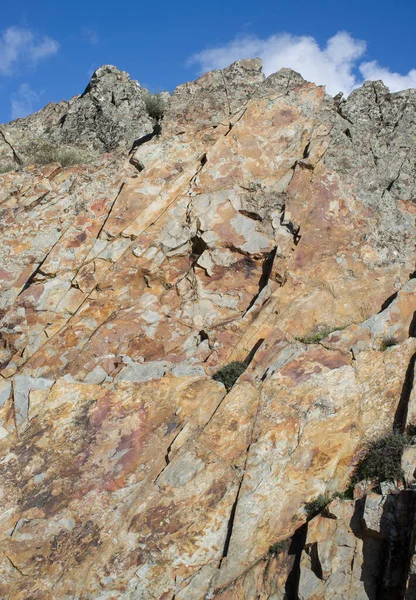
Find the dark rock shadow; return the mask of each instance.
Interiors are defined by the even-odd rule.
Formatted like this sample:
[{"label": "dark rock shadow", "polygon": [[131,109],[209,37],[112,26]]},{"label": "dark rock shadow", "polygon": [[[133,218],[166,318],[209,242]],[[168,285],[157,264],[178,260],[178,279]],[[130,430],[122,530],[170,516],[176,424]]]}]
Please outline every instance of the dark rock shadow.
[{"label": "dark rock shadow", "polygon": [[397,494],[390,494],[385,502],[381,525],[386,534],[386,550],[385,555],[383,585],[380,598],[384,600],[402,600],[405,596],[405,592],[411,557],[413,553],[414,523],[414,518],[416,503],[415,492],[411,490],[403,490]]},{"label": "dark rock shadow", "polygon": [[409,337],[416,337],[416,311],[415,311],[412,318],[411,322],[409,326]]},{"label": "dark rock shadow", "polygon": [[369,600],[380,600],[381,582],[382,572],[384,540],[366,535],[363,529],[363,519],[365,499],[356,500],[354,513],[351,519],[350,526],[355,536],[363,542],[362,550],[363,556],[360,579],[363,583],[365,592]]},{"label": "dark rock shadow", "polygon": [[302,552],[306,543],[308,528],[308,524],[306,523],[299,528],[298,528],[292,537],[288,553],[290,555],[295,555],[295,559],[291,570],[287,578],[285,585],[285,600],[299,600],[298,592],[300,577],[300,564]]},{"label": "dark rock shadow", "polygon": [[[366,594],[369,600],[402,600],[405,596],[405,591],[412,553],[412,541],[414,537],[414,519],[416,503],[415,493],[411,490],[404,490],[394,494],[389,494],[384,502],[379,531],[369,531],[365,529],[363,520],[365,500],[357,500],[350,526],[355,536],[362,540],[363,545],[362,549],[363,559],[360,579],[363,583]],[[413,583],[409,581],[409,585],[416,586],[416,579]]]},{"label": "dark rock shadow", "polygon": [[407,415],[410,396],[413,386],[415,366],[416,356],[416,352],[411,358],[406,373],[401,394],[394,418],[394,429],[401,432],[404,432],[406,424]]}]

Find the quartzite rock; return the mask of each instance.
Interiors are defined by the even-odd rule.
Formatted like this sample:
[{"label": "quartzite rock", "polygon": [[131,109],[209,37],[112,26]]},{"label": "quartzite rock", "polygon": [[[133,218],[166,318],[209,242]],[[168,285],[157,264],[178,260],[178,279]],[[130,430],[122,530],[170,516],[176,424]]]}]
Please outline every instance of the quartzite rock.
[{"label": "quartzite rock", "polygon": [[[89,165],[64,168],[57,164],[0,175],[1,241],[0,401],[1,543],[0,592],[12,600],[92,599],[281,600],[285,598],[374,598],[382,577],[379,567],[388,556],[391,581],[412,591],[412,540],[401,533],[413,527],[411,490],[395,491],[398,499],[337,500],[307,525],[306,502],[345,488],[366,442],[397,427],[416,425],[413,384],[416,349],[415,210],[416,187],[414,154],[416,90],[391,94],[380,82],[366,84],[341,103],[287,68],[265,79],[258,58],[240,62],[177,88],[170,99],[159,133],[142,138],[130,158],[124,150],[97,154],[153,131],[154,122],[144,112],[141,87],[111,66],[98,69],[84,95],[2,128],[24,146],[25,137],[62,119],[59,139],[69,144],[79,139],[96,146],[97,158]],[[398,541],[410,551],[404,572],[390,560],[398,544],[383,548],[393,529],[384,530],[383,511],[388,504]],[[211,377],[230,361],[244,361],[249,366],[229,392]],[[412,446],[404,457],[406,480],[412,484]],[[373,544],[375,554],[368,564],[364,556]]]}]

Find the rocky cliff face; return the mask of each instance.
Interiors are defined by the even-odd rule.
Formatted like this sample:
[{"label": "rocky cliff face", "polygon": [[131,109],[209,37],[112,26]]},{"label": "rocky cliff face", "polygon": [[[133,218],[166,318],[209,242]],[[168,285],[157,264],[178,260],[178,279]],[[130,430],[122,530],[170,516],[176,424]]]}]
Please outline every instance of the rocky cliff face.
[{"label": "rocky cliff face", "polygon": [[[146,114],[139,86],[108,66],[99,70],[83,95],[2,128],[4,156],[18,164],[32,136],[94,150],[92,163],[64,168],[59,164],[26,167],[0,176],[1,241],[0,401],[1,539],[0,591],[4,599],[98,599],[243,600],[416,598],[414,449],[410,442],[403,455],[404,476],[394,483],[382,482],[374,493],[370,481],[356,486],[354,499],[329,499],[345,489],[367,443],[393,430],[411,433],[416,422],[416,399],[413,384],[416,349],[415,209],[416,189],[416,90],[392,94],[379,82],[369,82],[341,102],[288,69],[264,78],[259,59],[239,62],[175,89],[161,123]],[[327,505],[311,512],[309,503],[321,495]],[[235,384],[224,366],[241,373]],[[125,149],[134,141],[132,155]]]},{"label": "rocky cliff face", "polygon": [[[0,170],[10,169],[32,163],[43,149],[57,149],[78,152],[83,159],[89,160],[97,157],[100,153],[118,148],[130,149],[135,140],[153,132],[155,123],[146,106],[147,90],[141,87],[137,81],[132,81],[126,72],[120,72],[115,66],[107,65],[96,70],[83,94],[74,97],[69,102],[63,101],[57,104],[51,103],[39,112],[24,119],[20,119],[0,127]],[[159,95],[159,102],[164,106],[170,95],[166,92]]]}]

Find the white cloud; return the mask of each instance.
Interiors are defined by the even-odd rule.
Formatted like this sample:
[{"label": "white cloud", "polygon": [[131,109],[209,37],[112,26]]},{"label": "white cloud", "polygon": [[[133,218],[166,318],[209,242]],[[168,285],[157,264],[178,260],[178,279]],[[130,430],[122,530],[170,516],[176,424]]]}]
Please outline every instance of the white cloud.
[{"label": "white cloud", "polygon": [[5,30],[0,37],[0,75],[12,75],[15,69],[20,65],[27,66],[33,66],[42,60],[57,53],[59,48],[59,43],[48,36],[38,36],[29,29],[13,26]]},{"label": "white cloud", "polygon": [[39,101],[40,97],[37,93],[33,91],[27,83],[20,84],[19,91],[12,97],[12,119],[21,118],[26,116],[34,112]]},{"label": "white cloud", "polygon": [[189,64],[197,64],[202,72],[225,67],[239,59],[259,56],[263,61],[263,71],[267,76],[283,67],[288,67],[300,72],[305,79],[326,86],[327,92],[334,95],[340,91],[349,94],[354,88],[363,83],[359,73],[365,78],[382,79],[395,91],[409,87],[416,87],[416,70],[410,71],[408,75],[399,75],[379,66],[376,61],[360,63],[360,59],[366,54],[367,42],[352,37],[349,33],[341,31],[328,39],[325,47],[321,48],[316,40],[310,36],[296,36],[285,33],[277,34],[265,39],[252,35],[237,36],[234,40],[222,46],[205,50],[192,56],[189,60]]},{"label": "white cloud", "polygon": [[358,67],[363,77],[368,80],[382,80],[389,89],[394,92],[410,88],[416,88],[416,69],[411,69],[405,76],[398,73],[392,72],[385,68],[379,65],[377,61],[372,61],[363,63]]}]

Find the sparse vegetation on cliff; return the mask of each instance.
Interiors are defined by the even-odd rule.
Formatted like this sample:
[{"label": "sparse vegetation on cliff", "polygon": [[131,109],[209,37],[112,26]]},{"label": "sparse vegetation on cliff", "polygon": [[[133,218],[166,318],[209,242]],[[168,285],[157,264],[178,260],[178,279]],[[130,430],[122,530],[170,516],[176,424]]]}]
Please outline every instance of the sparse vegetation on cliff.
[{"label": "sparse vegetation on cliff", "polygon": [[390,347],[395,346],[399,343],[397,339],[393,336],[385,336],[382,341],[380,348],[383,351]]},{"label": "sparse vegetation on cliff", "polygon": [[41,139],[32,141],[32,143],[26,147],[25,152],[26,157],[25,164],[45,165],[49,165],[53,163],[60,163],[64,167],[68,167],[75,165],[84,164],[90,162],[90,158],[85,151],[69,146],[56,145]]},{"label": "sparse vegetation on cliff", "polygon": [[276,555],[286,551],[289,549],[291,541],[290,537],[289,539],[282,540],[271,545],[268,552],[270,556]]},{"label": "sparse vegetation on cliff", "polygon": [[[129,596],[207,598],[224,595],[302,598],[393,598],[403,596],[413,583],[416,441],[409,426],[395,457],[397,439],[380,447],[374,459],[366,442],[393,432],[389,424],[416,423],[412,392],[416,347],[416,275],[407,276],[414,267],[416,230],[407,199],[416,198],[416,182],[409,176],[416,129],[416,93],[390,94],[380,82],[369,82],[345,99],[334,99],[286,68],[264,80],[259,59],[238,62],[160,96],[167,109],[161,121],[146,113],[143,88],[111,64],[98,69],[87,89],[71,100],[1,127],[0,149],[4,164],[16,162],[19,171],[0,177],[1,233],[0,458],[6,476],[2,478],[2,536],[5,558],[2,597],[49,598],[65,600],[77,593],[90,597]],[[92,160],[88,167],[33,166],[33,155],[45,163],[61,159],[63,149],[82,152],[68,161]],[[382,352],[379,347],[387,333],[406,342]],[[385,482],[387,459],[401,475],[399,481]],[[345,486],[361,458],[356,477],[378,476]],[[361,305],[369,307],[364,320],[356,309]],[[392,205],[403,209],[403,219],[392,213]],[[32,577],[36,564],[42,567],[41,577]],[[356,499],[343,501],[352,490]]]},{"label": "sparse vegetation on cliff", "polygon": [[154,119],[159,120],[163,117],[165,109],[165,104],[162,97],[158,94],[153,94],[147,91],[143,95],[143,99],[145,104],[146,110],[149,116]]},{"label": "sparse vegetation on cliff", "polygon": [[0,174],[3,174],[16,170],[16,165],[6,164],[2,166],[0,166]]},{"label": "sparse vegetation on cliff", "polygon": [[308,336],[300,337],[295,338],[302,343],[307,344],[314,344],[319,342],[335,331],[342,331],[346,326],[345,324],[344,326],[329,328],[328,327],[322,328],[315,332],[315,333]]},{"label": "sparse vegetation on cliff", "polygon": [[404,447],[412,443],[412,438],[408,435],[395,432],[368,443],[365,454],[358,463],[351,479],[352,484],[367,479],[375,479],[378,483],[388,480],[393,481],[402,478],[401,461]]},{"label": "sparse vegetation on cliff", "polygon": [[329,504],[333,497],[320,494],[313,500],[309,502],[305,503],[304,507],[306,514],[310,517],[314,516],[325,508]]},{"label": "sparse vegetation on cliff", "polygon": [[30,158],[33,163],[39,165],[45,165],[57,162],[61,164],[64,168],[65,167],[88,162],[87,157],[79,150],[73,148],[63,147],[57,147],[49,143],[44,142],[34,147],[34,148],[30,155]]},{"label": "sparse vegetation on cliff", "polygon": [[214,380],[219,381],[224,384],[228,392],[234,385],[237,380],[246,369],[248,365],[243,361],[233,361],[219,370],[213,377]]}]

